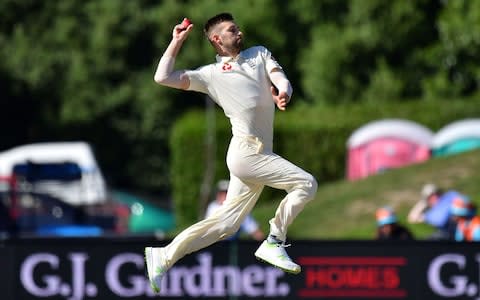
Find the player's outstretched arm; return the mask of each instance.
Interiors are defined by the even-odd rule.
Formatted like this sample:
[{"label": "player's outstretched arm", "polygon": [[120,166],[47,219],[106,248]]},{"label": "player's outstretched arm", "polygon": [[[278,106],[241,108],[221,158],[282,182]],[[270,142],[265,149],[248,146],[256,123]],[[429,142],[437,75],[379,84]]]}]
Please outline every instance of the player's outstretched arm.
[{"label": "player's outstretched arm", "polygon": [[189,81],[188,76],[185,76],[185,70],[178,70],[174,71],[175,60],[183,44],[193,27],[189,20],[185,18],[181,24],[175,25],[172,34],[172,40],[163,54],[157,67],[154,77],[154,81],[159,84],[162,85],[180,89],[187,89],[189,86]]}]

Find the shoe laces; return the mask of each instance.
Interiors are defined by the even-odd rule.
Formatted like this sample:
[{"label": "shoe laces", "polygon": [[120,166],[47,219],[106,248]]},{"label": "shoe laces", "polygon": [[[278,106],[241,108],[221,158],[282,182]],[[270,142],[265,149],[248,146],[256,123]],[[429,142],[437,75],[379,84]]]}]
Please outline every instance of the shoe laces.
[{"label": "shoe laces", "polygon": [[274,244],[278,247],[286,248],[291,246],[291,244],[286,244],[285,241],[282,240],[275,237],[276,236],[271,235],[267,240],[267,242],[271,242],[269,240],[271,239]]},{"label": "shoe laces", "polygon": [[292,244],[287,244],[284,242],[278,242],[274,244],[278,247],[285,248],[292,246],[290,245]]},{"label": "shoe laces", "polygon": [[285,250],[285,248],[292,246],[290,245],[292,244],[287,244],[284,242],[279,242],[275,244],[275,246],[280,249],[278,249],[280,252],[278,256],[280,258],[283,260],[287,261],[291,261],[291,259]]}]

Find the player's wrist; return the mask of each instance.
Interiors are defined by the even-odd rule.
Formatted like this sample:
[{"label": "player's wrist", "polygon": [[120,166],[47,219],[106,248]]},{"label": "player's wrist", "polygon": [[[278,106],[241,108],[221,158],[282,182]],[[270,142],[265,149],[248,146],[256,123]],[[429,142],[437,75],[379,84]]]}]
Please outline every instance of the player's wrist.
[{"label": "player's wrist", "polygon": [[287,96],[287,103],[290,100],[293,93],[293,90],[288,80],[284,80],[280,85],[279,83],[279,94],[282,93]]}]

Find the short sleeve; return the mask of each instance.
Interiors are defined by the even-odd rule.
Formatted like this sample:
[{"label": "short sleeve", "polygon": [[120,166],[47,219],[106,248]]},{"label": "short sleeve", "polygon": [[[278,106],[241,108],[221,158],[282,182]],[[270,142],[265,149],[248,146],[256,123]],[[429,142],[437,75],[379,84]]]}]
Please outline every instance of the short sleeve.
[{"label": "short sleeve", "polygon": [[273,69],[282,69],[282,67],[281,66],[273,56],[269,50],[265,48],[263,48],[262,55],[265,61],[265,64],[266,70],[269,74]]},{"label": "short sleeve", "polygon": [[203,93],[208,94],[208,83],[209,83],[212,76],[211,69],[211,65],[207,65],[199,68],[195,70],[190,70],[186,71],[186,74],[189,78],[190,84],[187,90],[195,91]]}]

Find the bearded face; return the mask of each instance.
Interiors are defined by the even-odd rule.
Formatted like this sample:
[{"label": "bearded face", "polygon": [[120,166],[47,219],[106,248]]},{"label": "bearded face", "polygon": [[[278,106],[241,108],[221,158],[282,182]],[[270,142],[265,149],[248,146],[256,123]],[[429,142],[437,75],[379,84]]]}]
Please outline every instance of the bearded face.
[{"label": "bearded face", "polygon": [[223,48],[228,52],[232,53],[236,53],[240,52],[243,47],[243,34],[235,23],[231,21],[226,21],[219,25],[219,30],[218,34],[219,40],[219,45]]}]

